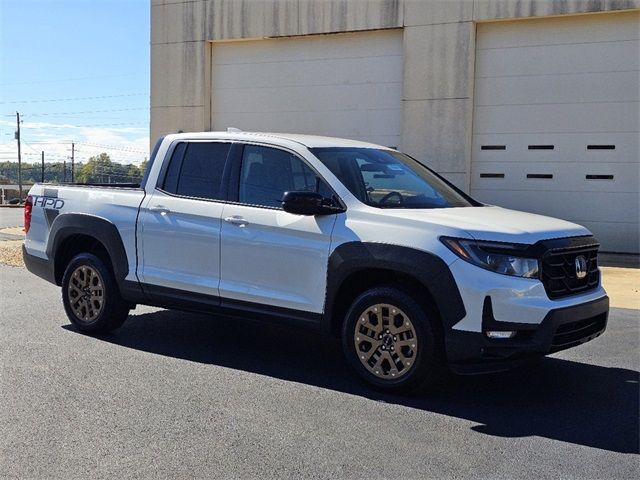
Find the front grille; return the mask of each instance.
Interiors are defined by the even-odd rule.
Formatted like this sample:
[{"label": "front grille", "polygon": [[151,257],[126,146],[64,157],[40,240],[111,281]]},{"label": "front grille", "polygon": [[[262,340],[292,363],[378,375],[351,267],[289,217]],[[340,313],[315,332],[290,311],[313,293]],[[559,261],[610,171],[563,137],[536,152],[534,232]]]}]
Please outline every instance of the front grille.
[{"label": "front grille", "polygon": [[607,314],[605,313],[587,319],[560,325],[556,331],[552,341],[551,352],[554,352],[575,346],[590,340],[598,336],[606,328]]},{"label": "front grille", "polygon": [[[593,289],[597,287],[599,283],[599,274],[597,262],[597,246],[586,249],[555,251],[551,251],[541,259],[541,280],[550,299],[555,299],[584,292]],[[587,266],[587,275],[581,279],[577,278],[576,269],[576,258],[581,255],[585,257]]]}]

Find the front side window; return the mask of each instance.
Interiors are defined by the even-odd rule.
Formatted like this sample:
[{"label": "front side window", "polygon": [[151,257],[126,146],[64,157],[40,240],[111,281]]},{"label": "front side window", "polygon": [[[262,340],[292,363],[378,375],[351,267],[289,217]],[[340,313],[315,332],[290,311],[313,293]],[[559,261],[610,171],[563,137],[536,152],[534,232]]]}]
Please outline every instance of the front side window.
[{"label": "front side window", "polygon": [[312,152],[349,190],[357,199],[368,205],[380,208],[445,208],[474,206],[479,205],[470,198],[454,189],[428,169],[412,158],[399,152],[372,148],[333,148],[312,148]]},{"label": "front side window", "polygon": [[306,191],[319,193],[329,199],[333,193],[325,183],[317,176],[315,172],[298,157],[285,151],[273,148],[251,145],[246,145],[243,152],[241,166],[239,192],[239,202],[247,204],[280,208],[284,193],[288,191]]},{"label": "front side window", "polygon": [[167,192],[183,196],[217,200],[223,200],[221,192],[221,183],[225,164],[230,148],[230,144],[211,142],[185,142],[179,144],[174,151],[165,178],[162,189]]}]

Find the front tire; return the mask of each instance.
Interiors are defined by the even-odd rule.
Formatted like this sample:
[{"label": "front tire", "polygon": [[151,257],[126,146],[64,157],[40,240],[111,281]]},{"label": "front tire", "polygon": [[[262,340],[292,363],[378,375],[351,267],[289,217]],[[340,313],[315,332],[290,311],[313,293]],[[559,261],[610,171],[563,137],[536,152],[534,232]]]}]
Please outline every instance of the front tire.
[{"label": "front tire", "polygon": [[62,295],[64,307],[68,318],[79,331],[90,333],[104,333],[119,328],[127,318],[129,311],[129,304],[122,299],[113,273],[101,259],[92,254],[83,253],[75,256],[68,264],[62,279]]},{"label": "front tire", "polygon": [[393,287],[376,287],[363,293],[354,300],[343,323],[342,340],[343,351],[349,364],[359,377],[374,388],[387,391],[403,392],[431,386],[439,379],[444,369],[434,322],[435,321],[416,300],[406,293]]}]

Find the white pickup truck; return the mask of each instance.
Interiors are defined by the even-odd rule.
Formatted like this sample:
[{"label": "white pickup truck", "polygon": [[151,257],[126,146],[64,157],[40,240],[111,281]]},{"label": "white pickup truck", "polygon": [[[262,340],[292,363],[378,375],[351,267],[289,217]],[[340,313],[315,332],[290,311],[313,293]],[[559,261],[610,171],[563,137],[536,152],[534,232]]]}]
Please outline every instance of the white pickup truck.
[{"label": "white pickup truck", "polygon": [[136,304],[297,323],[341,339],[347,362],[362,379],[380,389],[404,390],[432,383],[446,367],[458,373],[494,371],[589,341],[605,331],[609,307],[597,264],[598,243],[586,228],[565,221],[479,203],[412,158],[393,149],[350,140],[301,135],[236,132],[209,132],[168,135],[157,142],[141,185],[33,185],[26,203],[24,258],[28,270],[62,287],[63,305],[70,320],[80,331],[96,333],[118,329]]}]

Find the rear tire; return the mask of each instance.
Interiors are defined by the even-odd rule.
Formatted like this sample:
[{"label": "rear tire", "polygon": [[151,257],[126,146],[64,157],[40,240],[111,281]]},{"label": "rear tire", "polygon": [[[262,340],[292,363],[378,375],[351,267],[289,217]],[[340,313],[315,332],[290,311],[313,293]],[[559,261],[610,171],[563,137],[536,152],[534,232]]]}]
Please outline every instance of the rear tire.
[{"label": "rear tire", "polygon": [[444,371],[440,345],[434,325],[436,318],[432,318],[416,300],[406,293],[393,287],[376,287],[363,293],[356,298],[349,309],[343,324],[342,339],[342,347],[348,363],[358,376],[372,387],[386,391],[403,392],[426,388],[433,385],[441,376]]},{"label": "rear tire", "polygon": [[65,310],[70,321],[78,330],[88,333],[105,333],[119,328],[127,318],[130,308],[130,304],[122,299],[114,276],[110,268],[97,256],[87,253],[82,253],[75,256],[68,264],[62,279],[62,297]]}]

